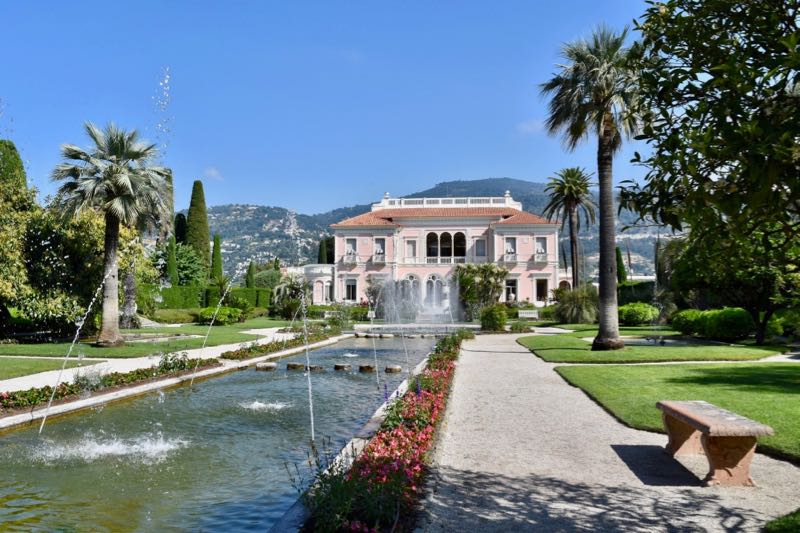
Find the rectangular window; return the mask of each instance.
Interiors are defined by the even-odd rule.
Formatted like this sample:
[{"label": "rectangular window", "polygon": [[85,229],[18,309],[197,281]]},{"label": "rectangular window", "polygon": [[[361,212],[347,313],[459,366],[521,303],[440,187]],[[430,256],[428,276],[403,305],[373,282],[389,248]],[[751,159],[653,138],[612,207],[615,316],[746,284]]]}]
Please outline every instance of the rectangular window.
[{"label": "rectangular window", "polygon": [[347,238],[345,246],[345,255],[355,255],[357,247],[357,239],[353,238]]},{"label": "rectangular window", "polygon": [[486,257],[486,239],[479,239],[475,241],[475,257]]},{"label": "rectangular window", "polygon": [[516,238],[514,237],[506,237],[505,242],[505,254],[516,254]]},{"label": "rectangular window", "polygon": [[536,237],[535,244],[535,254],[547,254],[547,237]]},{"label": "rectangular window", "polygon": [[384,255],[385,253],[385,238],[377,238],[375,239],[374,248],[374,254],[377,255]]},{"label": "rectangular window", "polygon": [[417,258],[417,240],[410,240],[406,242],[406,258]]},{"label": "rectangular window", "polygon": [[517,292],[518,285],[518,281],[515,279],[507,279],[505,283],[505,302],[516,302],[518,298],[518,290]]},{"label": "rectangular window", "polygon": [[536,300],[540,302],[546,302],[548,298],[548,279],[537,279],[535,282]]},{"label": "rectangular window", "polygon": [[345,299],[348,301],[356,301],[357,295],[357,280],[353,279],[347,279],[345,287]]}]

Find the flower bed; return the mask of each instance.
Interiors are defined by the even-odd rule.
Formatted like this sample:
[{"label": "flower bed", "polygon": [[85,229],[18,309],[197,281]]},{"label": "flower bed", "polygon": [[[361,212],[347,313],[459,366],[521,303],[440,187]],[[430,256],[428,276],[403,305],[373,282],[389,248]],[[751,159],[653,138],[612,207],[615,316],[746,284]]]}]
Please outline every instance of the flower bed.
[{"label": "flower bed", "polygon": [[[294,338],[282,341],[277,340],[264,344],[253,343],[221,354],[220,358],[232,360],[244,360],[300,346],[305,342],[302,334],[302,330],[292,330],[297,334]],[[311,343],[319,342],[341,334],[341,331],[335,328],[324,329],[318,326],[314,327],[309,327],[308,336],[308,342]]]},{"label": "flower bed", "polygon": [[414,509],[427,473],[427,456],[434,442],[435,430],[445,408],[461,343],[465,339],[474,337],[471,332],[463,331],[441,339],[429,357],[426,369],[412,380],[406,393],[390,405],[381,428],[348,470],[330,460],[323,466],[317,460],[318,474],[314,485],[302,498],[312,515],[306,529],[317,531],[385,531],[411,528]]},{"label": "flower bed", "polygon": [[[165,354],[156,367],[139,369],[124,373],[116,372],[95,376],[90,374],[79,376],[71,383],[62,383],[57,386],[54,400],[62,400],[69,397],[76,396],[88,391],[96,391],[109,388],[131,385],[158,377],[190,371],[196,368],[202,368],[219,365],[219,361],[215,359],[189,359],[186,354]],[[9,414],[6,412],[24,408],[30,408],[48,402],[53,391],[51,386],[32,388],[24,391],[0,392],[0,414]]]}]

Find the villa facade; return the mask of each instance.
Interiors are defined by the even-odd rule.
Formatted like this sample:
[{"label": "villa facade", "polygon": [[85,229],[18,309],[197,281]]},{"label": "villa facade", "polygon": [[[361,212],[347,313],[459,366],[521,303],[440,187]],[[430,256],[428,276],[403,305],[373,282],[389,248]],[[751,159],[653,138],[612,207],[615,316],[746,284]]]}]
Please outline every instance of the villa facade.
[{"label": "villa facade", "polygon": [[509,271],[502,296],[503,301],[529,302],[541,306],[549,301],[552,290],[565,281],[559,279],[558,226],[536,215],[523,211],[521,203],[515,201],[507,191],[504,197],[432,198],[391,198],[388,194],[367,213],[353,217],[332,225],[335,237],[335,265],[306,265],[303,275],[311,285],[314,303],[340,302],[357,303],[367,300],[366,290],[370,279],[399,281],[401,290],[410,294],[421,303],[433,307],[444,305],[448,297],[449,282],[457,265],[469,263],[493,263],[504,266]]}]

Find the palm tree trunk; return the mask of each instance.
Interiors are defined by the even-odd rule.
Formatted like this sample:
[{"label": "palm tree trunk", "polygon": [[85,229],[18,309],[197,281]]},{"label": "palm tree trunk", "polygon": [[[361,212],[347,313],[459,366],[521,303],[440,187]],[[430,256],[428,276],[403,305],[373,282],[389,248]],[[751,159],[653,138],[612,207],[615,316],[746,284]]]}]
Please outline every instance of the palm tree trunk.
[{"label": "palm tree trunk", "polygon": [[120,322],[121,329],[132,329],[139,328],[139,322],[136,316],[137,310],[136,297],[137,289],[135,273],[135,261],[131,261],[130,265],[125,274],[123,282],[123,304]]},{"label": "palm tree trunk", "polygon": [[599,332],[592,345],[592,350],[613,350],[623,348],[624,344],[619,335],[617,299],[617,283],[615,245],[615,214],[613,194],[612,173],[614,125],[610,117],[605,117],[599,136],[597,153],[599,186],[599,208],[600,214],[599,227],[600,249],[599,272]]},{"label": "palm tree trunk", "polygon": [[98,346],[119,346],[124,342],[119,329],[118,272],[117,254],[119,241],[119,221],[113,214],[106,214],[105,219],[104,260],[104,281],[101,329],[97,341]]},{"label": "palm tree trunk", "polygon": [[569,228],[571,253],[572,273],[572,286],[573,290],[578,288],[580,278],[579,274],[578,259],[578,246],[576,229],[578,221],[577,218],[577,212],[574,206],[569,207]]}]

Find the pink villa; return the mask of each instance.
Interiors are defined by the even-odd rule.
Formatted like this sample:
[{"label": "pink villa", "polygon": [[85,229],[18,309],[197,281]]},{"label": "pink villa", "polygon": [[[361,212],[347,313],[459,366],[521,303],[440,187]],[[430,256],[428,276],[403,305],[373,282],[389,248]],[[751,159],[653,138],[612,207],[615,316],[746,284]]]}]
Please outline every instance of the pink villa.
[{"label": "pink villa", "polygon": [[302,273],[312,285],[314,303],[338,302],[356,303],[366,300],[366,288],[371,277],[400,281],[400,290],[426,307],[435,308],[447,305],[450,279],[457,264],[494,262],[509,269],[502,301],[529,302],[542,307],[550,300],[552,288],[569,283],[560,279],[557,238],[559,226],[522,210],[522,205],[507,192],[504,197],[392,198],[388,194],[367,213],[344,220],[331,226],[335,235],[335,265],[307,265]]}]

